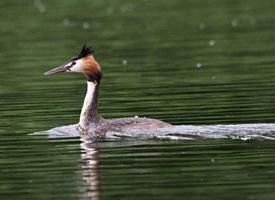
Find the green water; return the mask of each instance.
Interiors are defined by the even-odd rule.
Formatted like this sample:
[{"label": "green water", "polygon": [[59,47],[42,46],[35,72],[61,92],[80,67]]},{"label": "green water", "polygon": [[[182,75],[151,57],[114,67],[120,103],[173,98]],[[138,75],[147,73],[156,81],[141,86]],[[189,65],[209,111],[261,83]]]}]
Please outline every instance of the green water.
[{"label": "green water", "polygon": [[204,140],[175,142],[171,141],[132,141],[106,142],[84,147],[78,139],[50,140],[44,137],[30,136],[30,133],[64,125],[77,123],[87,84],[81,75],[69,74],[52,77],[43,76],[44,72],[63,63],[78,53],[84,42],[96,48],[95,56],[103,68],[104,78],[101,84],[100,99],[100,110],[105,118],[132,116],[138,115],[160,119],[176,125],[187,124],[217,124],[275,122],[275,54],[275,13],[275,2],[271,1],[241,0],[237,1],[217,0],[206,1],[198,0],[157,0],[113,0],[100,1],[54,0],[20,0],[15,1],[1,0],[0,5],[0,156],[0,199],[212,199],[274,199],[275,192],[275,150],[273,141]]}]

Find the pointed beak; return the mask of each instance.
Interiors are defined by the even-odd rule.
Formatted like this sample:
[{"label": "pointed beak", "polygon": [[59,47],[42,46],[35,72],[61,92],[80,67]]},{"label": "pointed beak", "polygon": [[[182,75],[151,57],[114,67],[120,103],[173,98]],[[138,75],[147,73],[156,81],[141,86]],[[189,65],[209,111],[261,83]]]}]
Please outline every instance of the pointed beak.
[{"label": "pointed beak", "polygon": [[44,73],[44,75],[53,75],[58,73],[65,72],[71,68],[72,66],[72,64],[68,63],[70,64],[63,65],[55,68],[51,70]]}]

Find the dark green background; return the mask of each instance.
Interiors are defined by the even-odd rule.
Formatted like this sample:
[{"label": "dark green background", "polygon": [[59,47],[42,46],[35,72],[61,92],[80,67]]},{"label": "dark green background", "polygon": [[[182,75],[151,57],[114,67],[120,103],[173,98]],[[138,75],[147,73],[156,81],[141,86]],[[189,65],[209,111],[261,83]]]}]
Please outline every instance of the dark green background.
[{"label": "dark green background", "polygon": [[[217,0],[142,0],[88,0],[84,1],[72,0],[19,0],[0,0],[0,181],[0,199],[89,199],[92,194],[91,183],[97,181],[87,181],[87,177],[94,173],[102,178],[96,190],[106,199],[273,199],[275,184],[274,157],[275,150],[273,142],[261,141],[212,140],[181,142],[157,142],[146,144],[135,143],[103,144],[99,157],[95,158],[81,148],[78,140],[55,141],[27,135],[30,133],[68,124],[77,123],[86,88],[85,82],[81,75],[71,74],[48,77],[43,77],[43,72],[62,64],[78,53],[84,42],[96,49],[95,55],[102,67],[104,75],[100,93],[100,110],[105,117],[144,116],[161,119],[174,124],[217,124],[274,122],[275,116],[275,70],[274,66],[275,38],[275,2],[271,1],[241,0],[237,1]],[[99,161],[95,168],[85,161]]]}]

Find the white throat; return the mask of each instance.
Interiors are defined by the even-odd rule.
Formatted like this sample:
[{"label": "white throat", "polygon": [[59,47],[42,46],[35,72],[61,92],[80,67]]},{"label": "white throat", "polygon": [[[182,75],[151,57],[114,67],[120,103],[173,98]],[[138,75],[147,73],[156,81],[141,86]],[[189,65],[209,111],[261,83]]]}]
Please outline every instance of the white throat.
[{"label": "white throat", "polygon": [[85,97],[83,106],[81,111],[79,125],[83,128],[87,127],[89,123],[89,118],[91,110],[93,105],[94,97],[96,86],[96,84],[92,82],[87,81],[87,92]]}]

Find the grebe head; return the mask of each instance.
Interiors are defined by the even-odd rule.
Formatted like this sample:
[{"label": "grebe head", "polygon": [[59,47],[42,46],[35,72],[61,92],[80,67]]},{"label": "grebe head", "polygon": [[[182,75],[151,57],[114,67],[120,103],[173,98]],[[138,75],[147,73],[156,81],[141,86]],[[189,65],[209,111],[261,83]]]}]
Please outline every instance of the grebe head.
[{"label": "grebe head", "polygon": [[93,55],[94,50],[90,47],[86,47],[86,45],[84,45],[79,54],[79,55],[73,58],[67,63],[44,73],[46,75],[52,75],[63,72],[75,72],[84,74],[88,81],[95,81],[99,82],[102,76],[101,69],[100,65],[98,64]]}]

